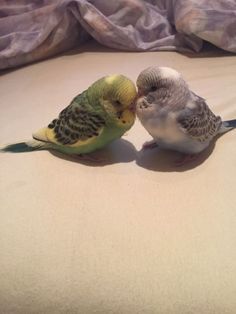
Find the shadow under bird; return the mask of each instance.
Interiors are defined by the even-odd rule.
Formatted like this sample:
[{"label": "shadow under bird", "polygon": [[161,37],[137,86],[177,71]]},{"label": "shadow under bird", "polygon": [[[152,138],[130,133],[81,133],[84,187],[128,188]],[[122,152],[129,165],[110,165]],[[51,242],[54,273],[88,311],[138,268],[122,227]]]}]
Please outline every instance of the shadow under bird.
[{"label": "shadow under bird", "polygon": [[224,133],[236,127],[236,119],[228,121],[222,121],[221,117],[216,115],[212,112],[203,98],[191,91],[179,72],[171,68],[165,67],[149,67],[141,72],[137,78],[138,98],[136,108],[136,113],[142,124],[152,137],[152,141],[144,144],[143,148],[152,148],[156,146],[166,149],[174,150],[184,154],[182,160],[178,162],[181,165],[191,160],[196,159],[199,154],[206,149],[217,134]]},{"label": "shadow under bird", "polygon": [[125,132],[131,128],[135,120],[134,106],[137,94],[135,84],[129,79],[122,75],[112,75],[101,78],[93,84],[86,90],[74,98],[69,105],[69,106],[62,110],[57,118],[50,122],[48,126],[41,129],[33,134],[33,140],[9,145],[2,148],[1,151],[8,152],[22,152],[49,149],[53,149],[66,154],[76,154],[81,155],[93,152],[105,146],[116,139],[120,138]]}]

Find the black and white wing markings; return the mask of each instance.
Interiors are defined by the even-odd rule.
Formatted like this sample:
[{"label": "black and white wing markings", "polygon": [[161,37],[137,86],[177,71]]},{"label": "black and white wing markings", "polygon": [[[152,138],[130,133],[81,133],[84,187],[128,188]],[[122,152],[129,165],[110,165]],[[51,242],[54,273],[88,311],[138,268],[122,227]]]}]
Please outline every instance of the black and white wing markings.
[{"label": "black and white wing markings", "polygon": [[192,138],[198,141],[202,142],[210,140],[216,135],[222,123],[221,117],[215,115],[210,109],[203,98],[199,97],[195,94],[194,96],[196,96],[195,101],[196,106],[193,108],[185,108],[178,118],[178,122],[182,130]]},{"label": "black and white wing markings", "polygon": [[105,125],[105,121],[101,115],[92,112],[87,110],[82,106],[77,105],[77,106],[70,105],[60,113],[58,118],[53,120],[48,126],[48,128],[53,129],[55,134],[55,139],[61,144],[66,145],[70,145],[74,144],[79,141],[85,141],[90,138],[98,136],[101,130]]}]

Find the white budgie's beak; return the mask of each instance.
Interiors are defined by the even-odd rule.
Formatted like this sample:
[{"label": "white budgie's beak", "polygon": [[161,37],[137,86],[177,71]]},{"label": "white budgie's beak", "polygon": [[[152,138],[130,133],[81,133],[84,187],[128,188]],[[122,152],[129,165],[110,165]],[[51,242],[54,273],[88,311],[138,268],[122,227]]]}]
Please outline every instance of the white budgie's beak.
[{"label": "white budgie's beak", "polygon": [[142,97],[143,95],[144,97],[144,91],[143,90],[139,88],[138,91],[138,98]]}]

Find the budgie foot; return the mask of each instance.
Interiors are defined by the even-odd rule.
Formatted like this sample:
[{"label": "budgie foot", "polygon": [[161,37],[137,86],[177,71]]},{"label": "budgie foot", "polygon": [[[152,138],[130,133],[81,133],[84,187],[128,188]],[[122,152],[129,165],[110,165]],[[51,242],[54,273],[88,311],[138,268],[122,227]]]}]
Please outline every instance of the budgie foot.
[{"label": "budgie foot", "polygon": [[180,167],[185,165],[191,162],[195,161],[199,158],[199,154],[184,154],[181,158],[175,161],[175,166]]},{"label": "budgie foot", "polygon": [[144,150],[149,149],[153,149],[159,146],[158,145],[153,139],[152,141],[146,142],[143,144],[142,149]]},{"label": "budgie foot", "polygon": [[78,159],[80,159],[82,161],[94,163],[101,163],[106,162],[106,159],[101,157],[89,155],[87,154],[80,154],[76,155]]}]

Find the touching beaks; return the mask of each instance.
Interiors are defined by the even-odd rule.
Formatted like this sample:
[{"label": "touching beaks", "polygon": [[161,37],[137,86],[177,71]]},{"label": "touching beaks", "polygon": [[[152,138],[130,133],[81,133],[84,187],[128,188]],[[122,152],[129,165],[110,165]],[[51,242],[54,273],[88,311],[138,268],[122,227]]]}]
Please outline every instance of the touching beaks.
[{"label": "touching beaks", "polygon": [[129,110],[134,113],[136,112],[136,107],[139,96],[138,95],[138,93],[132,102],[129,107]]},{"label": "touching beaks", "polygon": [[138,98],[142,97],[143,95],[144,97],[144,91],[143,90],[139,88],[138,91]]},{"label": "touching beaks", "polygon": [[130,111],[134,113],[136,112],[136,107],[137,97],[131,104],[129,107]]}]

